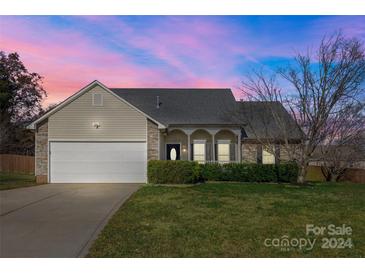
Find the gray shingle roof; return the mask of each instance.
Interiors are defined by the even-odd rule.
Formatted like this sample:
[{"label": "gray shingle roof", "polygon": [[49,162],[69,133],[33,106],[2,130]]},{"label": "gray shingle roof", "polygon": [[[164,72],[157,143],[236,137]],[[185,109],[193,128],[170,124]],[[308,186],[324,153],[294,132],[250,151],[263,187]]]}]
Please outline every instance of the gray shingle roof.
[{"label": "gray shingle roof", "polygon": [[273,102],[241,101],[237,103],[239,116],[238,114],[236,118],[240,120],[244,125],[244,129],[248,139],[266,138],[270,139],[281,140],[285,138],[296,140],[301,138],[302,134],[301,130],[280,102]]},{"label": "gray shingle roof", "polygon": [[[165,125],[206,124],[217,124],[228,125],[235,124],[231,117],[226,110],[235,108],[236,102],[230,89],[187,89],[165,88],[139,88],[135,89],[125,88],[110,88],[114,93],[127,101],[154,119]],[[157,95],[161,104],[157,109]]]},{"label": "gray shingle roof", "polygon": [[[167,88],[110,88],[113,92],[151,117],[166,126],[177,125],[239,125],[243,127],[247,138],[252,139],[262,138],[279,139],[283,138],[282,128],[276,122],[277,120],[273,118],[273,113],[279,116],[281,120],[285,121],[288,131],[289,138],[294,139],[300,138],[301,132],[283,106],[278,102],[266,102],[236,101],[230,89],[189,89]],[[157,109],[157,95],[161,104]]]}]

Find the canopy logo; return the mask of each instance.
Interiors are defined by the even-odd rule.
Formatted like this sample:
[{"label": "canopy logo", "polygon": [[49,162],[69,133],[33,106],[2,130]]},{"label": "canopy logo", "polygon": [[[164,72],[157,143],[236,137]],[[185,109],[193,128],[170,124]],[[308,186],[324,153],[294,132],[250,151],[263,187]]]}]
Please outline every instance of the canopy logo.
[{"label": "canopy logo", "polygon": [[280,250],[285,251],[289,251],[294,248],[297,248],[301,250],[312,250],[316,242],[316,239],[304,238],[290,238],[286,235],[284,235],[279,238],[269,238],[265,239],[264,244],[267,247],[273,247],[280,248]]},{"label": "canopy logo", "polygon": [[[269,247],[280,248],[281,251],[289,251],[293,249],[304,250],[312,250],[318,241],[320,243],[320,247],[324,249],[333,249],[335,248],[340,249],[349,248],[353,248],[353,245],[351,237],[352,233],[352,228],[344,224],[337,226],[333,224],[326,226],[318,226],[311,224],[307,224],[305,228],[305,232],[307,237],[291,237],[284,235],[278,238],[266,238],[264,241],[264,246]],[[314,237],[322,237],[320,238],[312,238]]]}]

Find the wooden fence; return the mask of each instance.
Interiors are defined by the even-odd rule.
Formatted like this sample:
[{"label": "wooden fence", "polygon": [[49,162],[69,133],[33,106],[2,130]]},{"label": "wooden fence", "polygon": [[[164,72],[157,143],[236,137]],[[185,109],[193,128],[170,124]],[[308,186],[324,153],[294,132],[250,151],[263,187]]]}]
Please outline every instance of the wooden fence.
[{"label": "wooden fence", "polygon": [[9,154],[0,154],[0,172],[17,172],[21,173],[34,174],[35,168],[35,160],[34,156],[17,155]]},{"label": "wooden fence", "polygon": [[[365,169],[352,168],[348,168],[350,169],[347,169],[341,180],[344,181],[350,181],[354,183],[365,183]],[[323,175],[321,171],[321,167],[319,166],[309,166],[308,171],[307,177],[306,178],[307,180],[316,181],[325,181],[325,177]]]}]

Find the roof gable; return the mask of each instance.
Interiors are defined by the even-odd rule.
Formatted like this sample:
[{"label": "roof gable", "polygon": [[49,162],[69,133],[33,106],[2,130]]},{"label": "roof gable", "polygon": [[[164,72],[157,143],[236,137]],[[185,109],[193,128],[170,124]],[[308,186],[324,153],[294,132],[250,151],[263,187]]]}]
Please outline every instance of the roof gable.
[{"label": "roof gable", "polygon": [[[245,138],[252,139],[265,139],[265,138],[277,140],[283,140],[288,137],[291,140],[299,140],[302,138],[302,134],[301,130],[294,120],[280,102],[262,101],[241,101],[237,103],[238,108],[237,110],[239,114],[237,118],[239,118],[244,126],[245,134]],[[284,123],[279,126],[278,121]],[[273,118],[275,114],[278,119]]]},{"label": "roof gable", "polygon": [[157,124],[160,128],[164,128],[165,126],[158,121],[149,116],[145,113],[119,96],[118,96],[104,85],[100,82],[96,80],[95,80],[74,94],[67,98],[55,107],[49,111],[44,114],[36,120],[31,123],[31,124],[26,127],[29,129],[34,129],[36,124],[51,116],[52,115],[62,109],[69,104],[74,101],[81,96],[97,86],[101,87],[103,90],[109,93],[125,103],[145,116],[145,117],[150,119]]}]

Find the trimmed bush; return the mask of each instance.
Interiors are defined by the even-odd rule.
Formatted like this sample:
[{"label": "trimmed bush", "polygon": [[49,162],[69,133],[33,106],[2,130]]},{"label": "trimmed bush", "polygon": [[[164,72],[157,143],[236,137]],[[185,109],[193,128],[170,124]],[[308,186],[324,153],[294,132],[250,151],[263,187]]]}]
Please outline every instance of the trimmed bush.
[{"label": "trimmed bush", "polygon": [[197,162],[187,161],[180,161],[156,160],[152,160],[148,162],[148,169],[147,173],[148,177],[148,182],[154,184],[190,184],[198,182],[200,178],[200,167]]},{"label": "trimmed bush", "polygon": [[296,182],[298,174],[299,169],[297,164],[290,162],[287,163],[278,165],[277,167],[277,171],[278,181],[281,182],[289,182],[291,183]]},{"label": "trimmed bush", "polygon": [[275,165],[253,164],[255,165],[251,165],[251,173],[249,178],[251,183],[252,181],[256,182],[277,182],[277,176],[276,167]]},{"label": "trimmed bush", "polygon": [[200,165],[201,169],[201,176],[204,181],[208,180],[209,181],[222,181],[223,179],[223,167],[221,164],[217,163],[210,163],[208,164],[202,164]]},{"label": "trimmed bush", "polygon": [[296,179],[298,173],[298,169],[296,165],[291,163],[282,164],[278,165],[268,165],[245,163],[229,163],[225,164],[211,163],[201,164],[201,176],[203,180],[214,181],[225,181],[248,182],[294,182]]},{"label": "trimmed bush", "polygon": [[277,165],[269,165],[246,163],[230,163],[224,164],[214,163],[198,164],[197,162],[187,161],[152,160],[148,162],[148,182],[154,184],[189,184],[196,183],[200,181],[224,181],[247,182],[295,182],[298,174],[298,166],[294,163],[285,163]]}]

